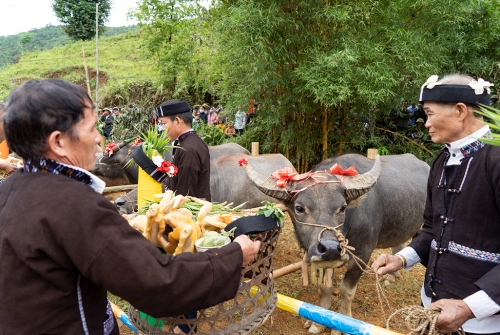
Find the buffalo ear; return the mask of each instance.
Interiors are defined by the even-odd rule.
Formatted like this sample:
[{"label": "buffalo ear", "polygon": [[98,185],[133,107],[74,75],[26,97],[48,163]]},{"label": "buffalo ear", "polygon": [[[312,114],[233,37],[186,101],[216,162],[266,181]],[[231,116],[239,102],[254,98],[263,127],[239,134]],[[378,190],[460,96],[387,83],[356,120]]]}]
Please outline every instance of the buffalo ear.
[{"label": "buffalo ear", "polygon": [[360,197],[370,191],[376,184],[381,172],[381,162],[380,155],[377,155],[375,161],[374,165],[371,170],[363,174],[354,176],[346,177],[343,178],[344,183],[346,190],[347,200],[351,201]]}]

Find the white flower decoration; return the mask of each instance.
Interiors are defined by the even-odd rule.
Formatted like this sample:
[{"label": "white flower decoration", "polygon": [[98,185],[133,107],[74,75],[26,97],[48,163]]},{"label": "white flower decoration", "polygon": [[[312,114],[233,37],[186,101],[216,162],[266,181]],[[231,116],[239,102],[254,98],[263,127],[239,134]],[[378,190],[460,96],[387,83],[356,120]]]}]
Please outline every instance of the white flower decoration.
[{"label": "white flower decoration", "polygon": [[174,174],[175,170],[173,165],[169,167],[169,171],[167,173],[170,177],[174,176]]},{"label": "white flower decoration", "polygon": [[423,87],[428,87],[426,88],[431,89],[438,85],[440,85],[443,83],[439,82],[438,81],[438,75],[431,75],[423,85]]},{"label": "white flower decoration", "polygon": [[474,80],[473,80],[467,85],[469,86],[474,90],[476,95],[480,95],[483,94],[484,89],[486,89],[487,93],[490,94],[490,87],[494,86],[495,85],[487,81],[485,81],[481,78],[479,78],[478,81]]},{"label": "white flower decoration", "polygon": [[164,160],[162,156],[155,150],[153,153],[152,157],[151,161],[152,160],[155,165],[159,167],[162,163]]}]

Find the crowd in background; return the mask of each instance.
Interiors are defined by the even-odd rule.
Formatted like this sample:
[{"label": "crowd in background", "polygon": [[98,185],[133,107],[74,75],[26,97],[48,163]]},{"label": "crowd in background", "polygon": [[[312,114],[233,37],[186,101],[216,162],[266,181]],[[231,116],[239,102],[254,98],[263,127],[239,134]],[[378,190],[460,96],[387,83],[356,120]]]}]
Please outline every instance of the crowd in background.
[{"label": "crowd in background", "polygon": [[102,123],[103,136],[104,135],[107,139],[111,136],[114,120],[120,115],[120,108],[118,107],[113,107],[111,111],[108,107],[103,109],[101,107],[98,111],[98,117]]},{"label": "crowd in background", "polygon": [[[243,133],[248,124],[252,121],[253,117],[257,114],[261,107],[261,103],[254,104],[252,103],[247,111],[243,111],[239,105],[235,113],[227,112],[221,107],[217,108],[214,105],[210,106],[207,104],[199,105],[195,105],[192,110],[193,119],[192,126],[194,130],[199,129],[202,125],[206,125],[210,127],[218,127],[228,137],[232,137]],[[152,123],[156,125],[157,123],[156,117],[153,115]],[[161,129],[158,130],[161,134]]]}]

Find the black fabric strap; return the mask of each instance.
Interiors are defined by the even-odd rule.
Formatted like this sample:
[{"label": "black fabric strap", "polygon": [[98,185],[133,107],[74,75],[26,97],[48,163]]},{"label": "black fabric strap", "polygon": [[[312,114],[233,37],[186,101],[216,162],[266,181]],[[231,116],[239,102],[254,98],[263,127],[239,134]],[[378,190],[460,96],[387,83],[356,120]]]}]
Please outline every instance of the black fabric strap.
[{"label": "black fabric strap", "polygon": [[157,167],[150,158],[146,156],[142,149],[142,143],[137,148],[132,154],[131,156],[138,165],[154,179],[159,182],[165,180],[168,175],[157,170]]},{"label": "black fabric strap", "polygon": [[263,215],[258,215],[256,216],[249,216],[240,218],[227,225],[223,230],[228,231],[235,227],[237,227],[234,233],[234,237],[245,234],[244,235],[261,233],[273,229],[280,227],[277,219]]}]

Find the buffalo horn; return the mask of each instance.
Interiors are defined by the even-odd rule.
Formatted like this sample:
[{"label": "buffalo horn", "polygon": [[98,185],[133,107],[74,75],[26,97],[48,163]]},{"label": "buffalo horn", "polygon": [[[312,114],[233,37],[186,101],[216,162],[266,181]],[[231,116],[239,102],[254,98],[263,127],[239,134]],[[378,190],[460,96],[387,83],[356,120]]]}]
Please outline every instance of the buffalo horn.
[{"label": "buffalo horn", "polygon": [[343,177],[346,189],[346,193],[349,200],[353,200],[363,195],[372,189],[376,184],[381,172],[381,164],[380,155],[377,155],[375,161],[374,165],[371,170],[363,174],[350,177]]},{"label": "buffalo horn", "polygon": [[276,180],[269,176],[265,176],[256,171],[248,162],[245,169],[248,176],[252,182],[260,191],[269,196],[273,198],[285,201],[290,201],[291,199],[290,195],[286,192],[286,188],[282,188],[276,187]]}]

